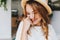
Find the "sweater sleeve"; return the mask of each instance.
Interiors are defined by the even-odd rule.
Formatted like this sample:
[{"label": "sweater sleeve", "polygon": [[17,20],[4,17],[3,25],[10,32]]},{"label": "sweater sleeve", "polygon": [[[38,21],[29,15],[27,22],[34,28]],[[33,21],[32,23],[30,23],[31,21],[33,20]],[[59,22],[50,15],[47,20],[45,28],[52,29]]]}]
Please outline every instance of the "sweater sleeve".
[{"label": "sweater sleeve", "polygon": [[51,26],[53,25],[49,25],[49,37],[48,35],[49,40],[58,40],[56,33],[53,27]]},{"label": "sweater sleeve", "polygon": [[21,35],[23,26],[23,21],[21,21],[18,27],[18,29],[16,35],[16,39],[14,40],[20,40],[21,39]]}]

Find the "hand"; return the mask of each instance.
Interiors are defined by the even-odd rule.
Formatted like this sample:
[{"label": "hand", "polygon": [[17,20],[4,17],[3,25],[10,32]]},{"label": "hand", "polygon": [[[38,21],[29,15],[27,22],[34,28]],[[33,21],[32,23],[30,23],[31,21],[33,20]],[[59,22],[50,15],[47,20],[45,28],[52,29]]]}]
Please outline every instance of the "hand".
[{"label": "hand", "polygon": [[24,18],[24,25],[23,23],[24,27],[24,30],[27,31],[29,30],[31,23],[30,19],[29,18],[28,16],[25,20]]}]

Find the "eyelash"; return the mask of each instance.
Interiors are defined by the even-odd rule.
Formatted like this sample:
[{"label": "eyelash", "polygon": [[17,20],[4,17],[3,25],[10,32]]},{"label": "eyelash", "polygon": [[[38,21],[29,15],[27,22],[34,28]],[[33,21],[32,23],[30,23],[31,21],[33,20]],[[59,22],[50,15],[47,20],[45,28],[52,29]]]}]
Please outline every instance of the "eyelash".
[{"label": "eyelash", "polygon": [[30,15],[28,12],[27,15]]}]

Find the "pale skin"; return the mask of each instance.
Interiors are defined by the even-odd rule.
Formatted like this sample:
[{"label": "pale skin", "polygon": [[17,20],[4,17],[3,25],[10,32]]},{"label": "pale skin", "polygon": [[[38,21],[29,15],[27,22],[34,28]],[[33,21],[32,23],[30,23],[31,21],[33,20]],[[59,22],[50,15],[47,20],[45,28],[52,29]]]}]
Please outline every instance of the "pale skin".
[{"label": "pale skin", "polygon": [[30,27],[30,25],[33,25],[31,24],[36,25],[40,25],[41,17],[39,14],[40,13],[34,13],[32,6],[31,7],[28,3],[26,6],[27,16],[25,20],[24,18],[24,24],[21,37],[21,40],[28,40],[27,37],[27,32]]}]

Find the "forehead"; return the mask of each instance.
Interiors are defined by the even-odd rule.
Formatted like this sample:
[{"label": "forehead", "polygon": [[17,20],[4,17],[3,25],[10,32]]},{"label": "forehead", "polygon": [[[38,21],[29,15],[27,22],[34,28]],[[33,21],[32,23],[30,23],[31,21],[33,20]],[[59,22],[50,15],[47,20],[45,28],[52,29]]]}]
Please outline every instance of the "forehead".
[{"label": "forehead", "polygon": [[26,11],[31,11],[29,12],[33,11],[33,9],[31,5],[27,4],[26,7]]}]

